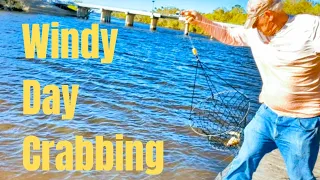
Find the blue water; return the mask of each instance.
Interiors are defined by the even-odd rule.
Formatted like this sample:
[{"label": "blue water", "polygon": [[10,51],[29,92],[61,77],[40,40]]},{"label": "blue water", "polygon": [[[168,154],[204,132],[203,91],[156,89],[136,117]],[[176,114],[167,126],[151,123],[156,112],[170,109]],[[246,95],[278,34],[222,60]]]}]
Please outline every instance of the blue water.
[{"label": "blue water", "polygon": [[[25,22],[29,24],[59,22],[61,28],[75,28],[80,31],[86,28],[91,28],[91,23],[99,23],[97,15],[87,20],[83,20],[70,17],[60,17],[45,15],[0,12],[0,107],[0,173],[9,178],[47,179],[52,178],[58,179],[77,178],[85,179],[94,178],[98,179],[125,178],[193,179],[197,178],[212,179],[219,172],[225,168],[231,160],[228,154],[212,149],[205,138],[197,135],[190,129],[188,121],[196,62],[191,52],[191,45],[188,37],[184,36],[183,32],[162,28],[158,28],[155,32],[149,31],[149,25],[135,23],[133,28],[125,28],[123,20],[113,19],[111,24],[100,24],[100,28],[119,30],[114,59],[112,64],[101,64],[99,59],[36,59],[28,60],[24,58],[23,38],[21,25]],[[88,140],[94,141],[95,136],[102,135],[107,139],[114,140],[117,133],[124,134],[125,139],[138,140],[145,142],[151,140],[163,140],[165,144],[165,161],[163,173],[155,177],[148,177],[144,172],[58,172],[54,170],[47,172],[27,172],[22,166],[22,147],[23,139],[29,135],[34,135],[44,140],[53,140],[57,142],[63,140],[73,141],[76,135],[81,135]],[[203,36],[191,34],[195,46],[198,50],[201,60],[206,64],[216,73],[231,83],[251,99],[250,117],[258,107],[258,95],[261,85],[260,78],[249,48],[227,46]],[[70,121],[61,120],[61,116],[46,116],[41,113],[34,116],[22,116],[22,85],[24,79],[34,79],[39,81],[42,87],[49,84],[63,85],[80,84],[80,89],[74,119]],[[52,150],[51,159],[52,163],[57,152]],[[213,76],[214,81],[218,84],[220,80]]]}]

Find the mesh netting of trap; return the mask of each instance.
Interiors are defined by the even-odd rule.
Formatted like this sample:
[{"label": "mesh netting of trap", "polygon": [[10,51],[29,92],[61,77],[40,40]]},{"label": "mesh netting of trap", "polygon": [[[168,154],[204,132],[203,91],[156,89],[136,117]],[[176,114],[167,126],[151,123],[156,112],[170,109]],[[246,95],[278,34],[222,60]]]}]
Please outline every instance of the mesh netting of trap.
[{"label": "mesh netting of trap", "polygon": [[190,125],[194,132],[200,135],[208,137],[209,142],[214,149],[221,151],[227,151],[233,154],[237,153],[243,141],[243,130],[247,123],[247,117],[250,107],[250,102],[247,96],[237,90],[213,71],[206,66],[200,61],[198,59],[197,64],[193,90],[192,101],[190,116]]}]

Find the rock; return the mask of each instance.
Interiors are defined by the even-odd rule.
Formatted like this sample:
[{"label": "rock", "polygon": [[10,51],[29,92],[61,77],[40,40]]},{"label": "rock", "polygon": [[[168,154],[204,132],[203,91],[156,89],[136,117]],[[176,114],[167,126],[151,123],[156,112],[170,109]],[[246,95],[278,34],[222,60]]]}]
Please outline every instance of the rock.
[{"label": "rock", "polygon": [[76,12],[74,11],[70,11],[62,9],[51,4],[47,2],[45,2],[41,0],[0,0],[0,10],[2,5],[3,8],[1,9],[12,11],[23,11],[31,13],[37,13],[54,15],[63,16],[76,16]]}]

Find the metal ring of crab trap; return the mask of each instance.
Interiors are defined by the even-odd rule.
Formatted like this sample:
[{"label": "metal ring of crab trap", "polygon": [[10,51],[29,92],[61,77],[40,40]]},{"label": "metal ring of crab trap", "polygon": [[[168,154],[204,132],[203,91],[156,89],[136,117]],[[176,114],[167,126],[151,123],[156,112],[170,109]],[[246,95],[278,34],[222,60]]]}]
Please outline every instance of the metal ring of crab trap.
[{"label": "metal ring of crab trap", "polygon": [[[223,132],[216,134],[203,134],[198,131],[194,128],[195,121],[192,121],[192,115],[190,115],[190,119],[189,119],[191,123],[189,125],[192,130],[197,134],[201,136],[204,136],[210,138],[210,137],[214,137],[221,136],[221,135],[229,133],[233,131],[239,127],[234,127]],[[220,95],[225,93],[229,93],[231,92],[240,94],[240,95],[245,97],[248,101],[248,107],[242,118],[239,122],[239,124],[242,124],[246,119],[250,109],[251,105],[251,104],[248,97],[244,94],[234,90],[232,91],[224,91],[214,94],[214,99]],[[212,99],[212,96],[211,96],[200,102],[195,106],[193,107],[191,112],[194,112],[197,107],[200,107],[201,104],[207,101],[209,100],[207,99]]]}]

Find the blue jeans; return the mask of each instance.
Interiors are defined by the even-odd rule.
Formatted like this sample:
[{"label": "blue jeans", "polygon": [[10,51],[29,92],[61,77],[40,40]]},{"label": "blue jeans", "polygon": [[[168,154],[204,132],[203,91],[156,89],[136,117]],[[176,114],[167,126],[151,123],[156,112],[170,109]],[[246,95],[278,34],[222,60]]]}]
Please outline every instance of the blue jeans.
[{"label": "blue jeans", "polygon": [[259,109],[251,122],[247,126],[244,131],[244,141],[238,155],[235,158],[232,163],[229,171],[225,179],[228,180],[244,180],[251,179],[258,166],[260,161],[263,157],[266,154],[277,148],[279,148],[281,154],[285,162],[288,175],[291,180],[316,180],[312,172],[314,168],[319,150],[320,132],[320,117],[308,118],[294,118],[282,116],[279,116],[269,108],[263,104]]}]

